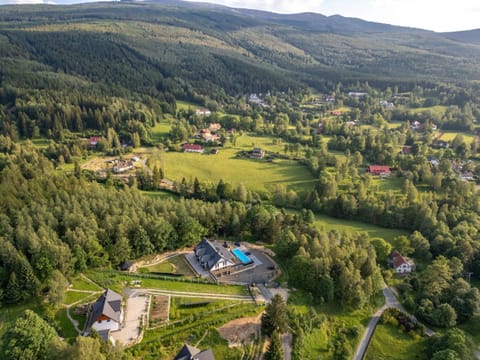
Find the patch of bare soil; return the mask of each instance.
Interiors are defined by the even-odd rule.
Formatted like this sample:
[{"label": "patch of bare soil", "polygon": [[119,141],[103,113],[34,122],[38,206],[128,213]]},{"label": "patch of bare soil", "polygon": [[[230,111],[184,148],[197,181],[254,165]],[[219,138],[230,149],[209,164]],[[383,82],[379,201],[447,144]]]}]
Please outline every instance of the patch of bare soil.
[{"label": "patch of bare soil", "polygon": [[168,320],[169,316],[169,297],[167,296],[156,295],[153,298],[152,304],[151,317],[150,317],[152,325],[154,325]]},{"label": "patch of bare soil", "polygon": [[233,320],[225,324],[218,329],[220,336],[228,341],[230,346],[237,346],[242,343],[251,343],[260,333],[261,315],[254,317],[247,317]]}]

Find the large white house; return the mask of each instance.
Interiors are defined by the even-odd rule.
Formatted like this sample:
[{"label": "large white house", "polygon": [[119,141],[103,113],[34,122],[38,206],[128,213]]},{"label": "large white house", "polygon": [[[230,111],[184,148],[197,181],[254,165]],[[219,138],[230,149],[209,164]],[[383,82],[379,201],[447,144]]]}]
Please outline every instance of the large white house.
[{"label": "large white house", "polygon": [[225,275],[229,274],[232,268],[236,263],[233,254],[226,248],[216,241],[211,241],[204,238],[194,249],[195,258],[205,271],[206,270],[215,275]]},{"label": "large white house", "polygon": [[108,332],[120,330],[124,317],[124,313],[122,305],[122,296],[108,288],[97,301],[90,306],[84,331],[84,335],[88,335],[93,328],[97,332],[103,337],[104,333],[108,338]]}]

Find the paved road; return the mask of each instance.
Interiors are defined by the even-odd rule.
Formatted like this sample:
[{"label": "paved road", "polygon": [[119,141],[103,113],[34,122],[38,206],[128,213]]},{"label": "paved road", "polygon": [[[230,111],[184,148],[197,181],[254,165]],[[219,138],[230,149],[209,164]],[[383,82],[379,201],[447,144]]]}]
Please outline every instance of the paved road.
[{"label": "paved road", "polygon": [[[380,317],[385,310],[390,307],[396,308],[403,312],[407,313],[404,308],[399,302],[393,289],[389,288],[384,282],[383,284],[382,290],[385,298],[385,304],[374,314],[365,331],[358,345],[353,357],[353,360],[362,360],[365,355],[372,336],[380,318]],[[425,335],[430,336],[435,333],[430,329],[425,327]]]},{"label": "paved road", "polygon": [[284,356],[284,360],[291,360],[292,346],[293,337],[291,333],[288,332],[288,333],[283,334],[281,337],[282,348]]}]

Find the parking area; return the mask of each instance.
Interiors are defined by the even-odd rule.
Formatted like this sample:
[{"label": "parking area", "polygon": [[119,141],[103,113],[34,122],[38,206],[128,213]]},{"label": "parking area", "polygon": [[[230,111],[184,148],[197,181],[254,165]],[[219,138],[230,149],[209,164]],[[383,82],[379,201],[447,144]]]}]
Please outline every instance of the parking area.
[{"label": "parking area", "polygon": [[253,268],[230,275],[221,277],[218,280],[222,282],[227,282],[248,284],[257,283],[267,283],[277,276],[277,269],[275,264],[272,259],[261,250],[248,247],[242,245],[242,251],[251,259],[252,259],[255,265]]},{"label": "parking area", "polygon": [[124,345],[132,344],[136,341],[140,334],[141,323],[142,319],[148,312],[149,299],[148,295],[133,292],[127,300],[125,310],[125,321],[124,326],[121,330],[110,333],[115,342],[118,341]]}]

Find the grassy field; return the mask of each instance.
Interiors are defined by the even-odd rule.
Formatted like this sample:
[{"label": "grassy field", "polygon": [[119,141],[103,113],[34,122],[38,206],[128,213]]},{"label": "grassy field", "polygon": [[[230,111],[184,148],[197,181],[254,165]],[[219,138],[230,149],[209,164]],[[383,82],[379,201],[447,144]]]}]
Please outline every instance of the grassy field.
[{"label": "grassy field", "polygon": [[447,106],[439,105],[435,106],[429,107],[423,107],[409,110],[410,112],[411,113],[416,114],[420,114],[424,112],[430,112],[434,114],[440,115],[444,115],[447,108]]},{"label": "grassy field", "polygon": [[388,324],[379,324],[376,329],[366,355],[365,360],[411,360],[416,359],[421,360],[428,359],[425,355],[425,339],[419,340],[415,340],[409,335],[404,333],[398,328]]},{"label": "grassy field", "polygon": [[112,288],[114,291],[121,292],[124,286],[130,286],[131,280],[140,280],[142,288],[147,288],[164,290],[177,291],[220,294],[235,295],[248,295],[248,292],[245,286],[229,285],[220,285],[205,283],[200,283],[185,281],[166,280],[153,278],[146,278],[138,276],[130,276],[124,275],[114,272],[109,272],[93,271],[87,273],[90,278],[106,288]]},{"label": "grassy field", "polygon": [[[328,320],[323,322],[320,328],[316,328],[311,332],[306,334],[304,350],[305,354],[305,360],[328,359],[334,358],[329,345],[330,340],[328,334],[332,332],[340,324],[347,328],[357,327],[359,331],[359,335],[353,338],[349,338],[350,344],[354,350],[362,333],[369,322],[374,309],[380,306],[383,302],[383,296],[379,294],[373,301],[370,308],[366,308],[354,311],[348,311],[340,306],[340,304],[331,303],[314,306],[316,313],[326,315]],[[289,306],[294,308],[298,311],[304,313],[308,311],[308,307],[313,305],[307,304],[305,295],[301,291],[290,292]]]},{"label": "grassy field", "polygon": [[168,273],[175,274],[183,274],[186,278],[191,278],[195,277],[195,275],[187,264],[184,255],[178,255],[173,257],[154,265],[146,266],[139,268],[139,273],[158,272]]},{"label": "grassy field", "polygon": [[158,143],[161,142],[162,138],[165,138],[168,134],[172,126],[167,122],[164,120],[159,123],[156,124],[151,130],[151,138],[154,143]]},{"label": "grassy field", "polygon": [[194,110],[195,110],[202,107],[203,106],[194,103],[183,101],[176,101],[177,112],[179,110],[183,110],[188,111],[189,109]]},{"label": "grassy field", "polygon": [[103,289],[79,276],[74,278],[71,280],[72,289],[76,290],[97,291],[102,291]]},{"label": "grassy field", "polygon": [[461,135],[467,143],[470,143],[476,140],[477,138],[477,136],[476,135],[459,132],[449,131],[445,131],[441,137],[439,139],[446,141],[452,141],[457,135]]},{"label": "grassy field", "polygon": [[272,164],[262,160],[244,159],[235,159],[238,150],[226,148],[221,150],[216,155],[170,152],[161,154],[159,165],[164,169],[166,178],[180,182],[184,178],[192,181],[196,177],[202,182],[208,181],[216,183],[221,179],[235,186],[242,183],[249,189],[258,192],[272,191],[279,184],[285,184],[287,188],[300,192],[311,189],[316,182],[306,167],[293,160],[275,160]]},{"label": "grassy field", "polygon": [[366,232],[371,237],[380,237],[388,241],[388,242],[392,242],[395,237],[402,235],[408,235],[408,232],[404,230],[384,228],[369,224],[357,221],[353,221],[340,219],[335,218],[324,215],[316,214],[316,218],[315,225],[319,228],[323,228],[328,231],[335,230],[341,232],[345,231],[350,232]]},{"label": "grassy field", "polygon": [[65,305],[70,305],[77,302],[82,301],[83,301],[87,302],[87,298],[93,297],[92,294],[87,293],[83,292],[69,291],[67,291],[65,295],[65,302],[64,300]]},{"label": "grassy field", "polygon": [[279,153],[284,154],[284,148],[286,143],[279,138],[270,137],[266,136],[257,136],[245,134],[237,138],[235,146],[237,148],[240,150],[250,150],[255,147],[258,147],[270,152]]},{"label": "grassy field", "polygon": [[175,268],[171,263],[167,261],[163,261],[163,262],[153,265],[139,268],[139,272],[155,272],[172,273],[176,273]]},{"label": "grassy field", "polygon": [[402,185],[405,179],[402,177],[398,177],[393,174],[392,175],[392,176],[384,178],[378,177],[374,177],[372,180],[372,185],[377,187],[378,191],[381,192],[386,192],[390,191],[400,193],[402,192]]},{"label": "grassy field", "polygon": [[66,309],[61,309],[56,313],[55,318],[55,319],[58,324],[60,329],[59,334],[60,336],[64,337],[67,341],[75,338],[78,334],[66,314]]}]

